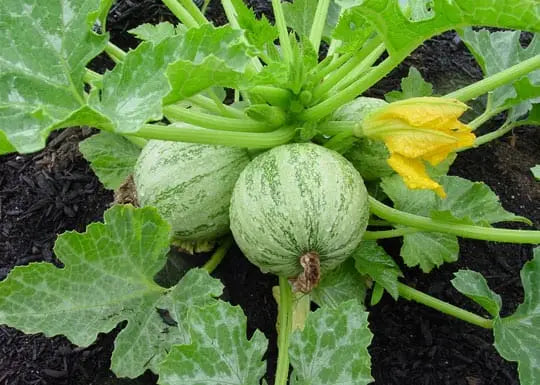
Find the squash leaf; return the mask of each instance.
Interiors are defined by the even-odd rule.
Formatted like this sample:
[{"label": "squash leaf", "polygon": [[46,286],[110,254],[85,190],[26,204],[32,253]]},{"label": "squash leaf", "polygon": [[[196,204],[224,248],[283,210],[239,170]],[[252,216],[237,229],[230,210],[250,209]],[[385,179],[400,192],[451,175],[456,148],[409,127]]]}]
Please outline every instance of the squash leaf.
[{"label": "squash leaf", "polygon": [[510,361],[517,361],[520,381],[521,385],[534,385],[540,382],[540,366],[537,361],[540,356],[540,298],[539,294],[540,274],[540,247],[536,247],[533,259],[525,264],[520,273],[524,291],[524,302],[520,304],[513,315],[506,317],[501,317],[499,313],[501,305],[499,296],[490,289],[481,274],[467,271],[458,271],[452,283],[455,288],[482,306],[494,316],[494,325],[493,329],[496,349],[503,358]]},{"label": "squash leaf", "polygon": [[186,345],[177,345],[172,348],[169,354],[159,368],[159,384],[165,385],[228,384],[232,385],[259,384],[262,377],[265,373],[266,363],[262,359],[267,347],[267,340],[261,332],[257,330],[249,341],[246,337],[246,318],[240,308],[221,301],[202,307],[195,307],[190,310],[188,317],[192,344]]},{"label": "squash leaf", "polygon": [[540,180],[540,165],[535,165],[535,166],[531,168],[531,171],[536,180]]},{"label": "squash leaf", "polygon": [[166,39],[180,34],[186,31],[187,29],[184,25],[180,24],[176,26],[168,22],[163,22],[156,24],[142,24],[128,31],[129,33],[133,35],[140,40],[152,42],[154,44],[158,44],[162,41]]},{"label": "squash leaf", "polygon": [[[68,120],[75,121],[83,111],[85,103],[83,78],[86,64],[103,50],[107,42],[107,35],[99,35],[90,30],[104,10],[100,8],[100,0],[67,0],[47,1],[21,0],[5,0],[0,3],[0,29],[2,33],[0,44],[0,129],[3,133],[0,137],[0,154],[10,152],[15,148],[18,152],[25,153],[37,151],[44,147],[46,138],[53,129],[69,126]],[[97,118],[88,114],[85,119],[90,123]],[[5,138],[10,142],[9,147]]]},{"label": "squash leaf", "polygon": [[289,349],[290,360],[293,370],[291,377],[291,384],[300,385],[326,385],[330,384],[359,385],[368,384],[373,381],[370,372],[370,356],[367,349],[373,336],[368,327],[368,314],[357,300],[351,300],[341,304],[334,308],[324,306],[309,314],[303,331],[296,330],[291,337]]},{"label": "squash leaf", "polygon": [[116,190],[132,172],[135,164],[140,153],[140,148],[135,145],[125,138],[117,134],[103,131],[86,139],[79,144],[79,150],[90,163],[92,169],[106,189]]},{"label": "squash leaf", "polygon": [[[158,214],[154,208],[135,209],[131,206],[114,206],[104,214],[105,223],[94,223],[88,226],[85,233],[68,232],[59,236],[54,249],[56,256],[64,265],[63,269],[48,263],[34,263],[27,266],[15,267],[0,285],[0,322],[18,328],[27,333],[43,333],[48,336],[63,334],[73,343],[82,346],[88,346],[96,340],[98,334],[110,331],[123,321],[127,321],[127,325],[116,338],[111,367],[117,376],[135,378],[148,369],[155,371],[173,344],[188,343],[190,338],[186,331],[187,310],[196,305],[202,306],[221,294],[222,286],[220,282],[213,279],[203,270],[190,270],[176,286],[168,289],[161,287],[154,282],[153,278],[166,262],[169,240],[170,227]],[[173,320],[164,316],[175,315]]]},{"label": "squash leaf", "polygon": [[342,303],[352,299],[355,299],[363,304],[366,292],[366,285],[365,280],[359,272],[355,269],[353,261],[349,259],[337,268],[323,275],[319,285],[310,293],[312,301],[321,307],[326,306],[335,309]]},{"label": "squash leaf", "polygon": [[237,20],[239,25],[244,31],[245,37],[250,44],[261,51],[265,50],[267,45],[273,44],[274,40],[278,37],[278,32],[276,27],[270,23],[268,19],[264,15],[259,19],[256,18],[254,13],[246,6],[242,0],[231,0],[237,14]]},{"label": "squash leaf", "polygon": [[403,274],[396,263],[376,241],[363,240],[354,252],[352,256],[355,262],[356,269],[362,274],[367,274],[378,284],[382,287],[397,301],[399,295],[398,288],[398,277],[403,277]]},{"label": "squash leaf", "polygon": [[386,101],[393,102],[410,98],[414,97],[418,97],[431,96],[433,93],[433,88],[431,83],[425,81],[419,71],[415,67],[411,66],[409,69],[408,76],[401,80],[401,91],[393,91],[389,92],[384,95]]}]

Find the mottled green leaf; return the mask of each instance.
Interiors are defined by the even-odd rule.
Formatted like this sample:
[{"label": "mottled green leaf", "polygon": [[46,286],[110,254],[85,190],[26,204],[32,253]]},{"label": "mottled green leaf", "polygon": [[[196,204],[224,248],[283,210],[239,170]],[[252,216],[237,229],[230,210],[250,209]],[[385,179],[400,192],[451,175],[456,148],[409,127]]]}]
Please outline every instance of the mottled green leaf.
[{"label": "mottled green leaf", "polygon": [[433,93],[433,88],[431,83],[425,81],[420,73],[416,68],[411,66],[409,70],[408,76],[401,80],[401,91],[392,91],[384,95],[387,102],[393,102],[410,98],[414,97],[418,97],[431,96]]},{"label": "mottled green leaf", "polygon": [[[25,153],[37,151],[44,147],[46,138],[53,129],[70,126],[66,120],[77,120],[76,116],[85,103],[83,77],[86,64],[104,49],[108,36],[94,34],[91,29],[103,10],[99,0],[62,0],[46,1],[24,0],[3,0],[0,4],[0,28],[2,35],[0,42],[0,128],[11,144],[19,152]],[[92,118],[89,113],[85,118]]]},{"label": "mottled green leaf", "polygon": [[[105,223],[96,223],[89,225],[85,233],[68,232],[60,235],[55,245],[55,254],[64,265],[61,269],[49,263],[37,263],[14,268],[5,280],[0,283],[0,322],[20,329],[27,333],[43,333],[48,336],[63,334],[76,345],[87,346],[94,342],[98,334],[110,331],[123,321],[127,321],[127,325],[117,336],[111,364],[112,370],[120,377],[137,377],[147,369],[155,370],[173,344],[189,342],[189,336],[185,333],[185,310],[195,304],[205,304],[214,296],[220,295],[222,287],[219,281],[213,280],[204,270],[191,270],[175,288],[166,289],[157,285],[152,279],[165,263],[169,244],[169,226],[153,208],[136,209],[131,206],[115,206],[105,213]],[[184,316],[175,318],[179,326],[165,322],[158,309],[173,314],[182,314],[182,307]]]},{"label": "mottled green leaf", "polygon": [[152,42],[154,44],[158,44],[162,41],[170,37],[172,37],[178,34],[178,32],[185,32],[186,28],[182,24],[175,26],[168,22],[163,22],[156,24],[142,24],[133,29],[127,31],[132,34],[140,40]]},{"label": "mottled green leaf", "polygon": [[[462,34],[463,40],[476,59],[486,76],[491,76],[536,55],[540,54],[540,37],[537,33],[526,49],[522,47],[520,41],[520,31],[505,31],[491,32],[484,29],[477,32],[467,28]],[[540,71],[535,71],[513,83],[501,86],[494,90],[491,95],[491,109],[506,108],[516,105],[524,101],[540,97]],[[532,106],[529,101],[527,106],[529,110]]]},{"label": "mottled green leaf", "polygon": [[352,256],[355,262],[356,269],[362,274],[368,275],[388,292],[396,301],[399,295],[398,290],[398,277],[404,277],[398,266],[394,261],[376,241],[368,241],[364,240],[354,252]]},{"label": "mottled green leaf", "polygon": [[451,29],[457,29],[475,25],[527,30],[540,33],[540,23],[538,23],[538,0],[521,0],[517,7],[515,0],[433,0],[430,8],[433,16],[420,22],[410,21],[411,15],[403,14],[398,1],[394,0],[365,0],[355,7],[351,8],[348,12],[358,12],[357,20],[368,20],[382,37],[391,56],[398,58],[404,58],[424,41],[435,35]]},{"label": "mottled green leaf", "polygon": [[198,28],[191,28],[184,34],[180,44],[177,49],[177,61],[169,66],[167,70],[167,75],[173,89],[166,98],[164,103],[172,103],[176,101],[193,95],[212,86],[237,87],[240,81],[245,77],[243,73],[250,60],[246,47],[241,40],[242,31],[232,29],[231,26],[215,27],[210,24],[205,24]]},{"label": "mottled green leaf", "polygon": [[365,297],[366,289],[365,279],[355,269],[353,261],[349,259],[337,268],[325,274],[316,288],[311,291],[311,300],[321,307],[326,306],[332,308],[337,308],[342,303],[355,298],[359,302],[363,303]]},{"label": "mottled green leaf", "polygon": [[349,7],[348,9],[344,7],[341,15],[335,27],[332,32],[332,38],[341,41],[341,44],[336,51],[343,53],[349,52],[353,53],[357,52],[374,32],[374,28],[368,23],[359,9]]},{"label": "mottled green leaf", "polygon": [[426,273],[430,272],[434,267],[438,267],[445,262],[453,262],[457,261],[459,254],[459,245],[456,237],[448,234],[439,233],[417,232],[419,233],[408,234],[403,237],[403,244],[401,250],[401,255],[406,265],[411,267],[418,266]]},{"label": "mottled green leaf", "polygon": [[317,2],[309,0],[295,0],[290,3],[286,2],[282,3],[283,12],[288,27],[292,28],[299,36],[309,37],[313,23],[317,7]]},{"label": "mottled green leaf", "polygon": [[79,149],[83,155],[90,163],[91,168],[98,177],[100,181],[107,189],[114,190],[118,188],[122,183],[132,172],[141,149],[120,135],[103,131],[86,139],[79,144]]},{"label": "mottled green leaf", "polygon": [[478,272],[467,270],[460,270],[454,274],[455,278],[451,280],[452,285],[460,292],[477,303],[485,309],[494,317],[498,316],[501,309],[502,303],[501,297],[490,289],[485,278]]},{"label": "mottled green leaf", "polygon": [[190,331],[192,343],[188,345],[180,345],[174,346],[159,368],[159,383],[163,385],[192,385],[209,384],[252,385],[259,384],[262,377],[265,373],[266,364],[262,359],[267,347],[267,340],[260,331],[256,331],[249,341],[246,336],[246,318],[239,306],[232,306],[225,302],[220,301],[200,308],[193,307],[189,314]]},{"label": "mottled green leaf", "polygon": [[540,378],[540,267],[540,246],[534,250],[534,259],[526,263],[520,273],[524,291],[524,301],[512,316],[501,318],[496,317],[494,325],[495,346],[500,355],[508,361],[518,361],[518,370],[521,385],[535,385],[539,383]]},{"label": "mottled green leaf", "polygon": [[540,165],[536,165],[530,169],[532,173],[536,180],[540,180]]},{"label": "mottled green leaf", "polygon": [[169,63],[173,62],[178,55],[178,50],[183,39],[179,36],[167,39],[156,45],[150,42],[141,43],[136,49],[129,52],[121,63],[117,64],[115,68],[104,75],[101,90],[93,89],[90,95],[89,104],[95,110],[99,112],[110,120],[115,131],[121,133],[128,133],[137,131],[145,122],[152,120],[160,120],[162,116],[162,99],[171,89],[165,71]]},{"label": "mottled green leaf", "polygon": [[299,385],[326,385],[331,384],[354,385],[370,384],[373,380],[370,373],[370,358],[367,348],[371,342],[372,334],[368,328],[367,313],[358,301],[351,300],[340,304],[337,308],[323,307],[308,315],[304,330],[294,332],[291,337],[289,349],[290,360],[293,370],[291,383]]},{"label": "mottled green leaf", "polygon": [[417,22],[427,20],[433,17],[434,13],[431,7],[432,3],[432,0],[399,0],[399,5],[405,17],[406,17],[413,22]]}]

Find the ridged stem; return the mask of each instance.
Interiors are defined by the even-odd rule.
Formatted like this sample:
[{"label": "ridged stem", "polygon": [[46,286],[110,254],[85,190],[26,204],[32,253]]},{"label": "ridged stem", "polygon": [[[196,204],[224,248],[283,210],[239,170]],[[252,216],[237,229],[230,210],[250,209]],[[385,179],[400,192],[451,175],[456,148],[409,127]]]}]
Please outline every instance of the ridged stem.
[{"label": "ridged stem", "polygon": [[202,268],[206,270],[208,273],[212,273],[215,269],[221,262],[225,256],[232,245],[232,237],[228,236],[218,248],[217,248],[208,261],[204,264]]},{"label": "ridged stem", "polygon": [[292,329],[292,292],[287,277],[279,276],[279,293],[278,320],[279,327],[278,334],[278,356],[275,380],[274,385],[285,385],[287,384],[289,369],[289,356],[288,352],[290,336]]}]

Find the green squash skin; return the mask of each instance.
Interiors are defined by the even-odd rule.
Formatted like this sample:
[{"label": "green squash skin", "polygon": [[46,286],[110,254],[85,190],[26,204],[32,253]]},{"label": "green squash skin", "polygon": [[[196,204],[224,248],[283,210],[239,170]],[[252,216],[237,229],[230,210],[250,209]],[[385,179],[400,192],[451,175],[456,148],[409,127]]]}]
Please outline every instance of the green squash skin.
[{"label": "green squash skin", "polygon": [[231,147],[152,140],[143,148],[135,167],[134,179],[140,206],[155,206],[158,211],[171,225],[173,234],[173,243],[185,245],[191,242],[193,245],[211,242],[229,232],[229,207],[231,195],[236,181],[241,172],[250,161],[248,154],[245,149]]},{"label": "green squash skin", "polygon": [[346,260],[359,244],[366,228],[369,214],[368,195],[361,176],[349,162],[336,152],[311,143],[298,143],[279,146],[258,156],[244,169],[234,188],[230,208],[231,228],[235,241],[249,260],[263,271],[286,277],[295,277],[303,271],[298,259],[307,252],[315,251],[320,255],[321,274],[333,269]]}]

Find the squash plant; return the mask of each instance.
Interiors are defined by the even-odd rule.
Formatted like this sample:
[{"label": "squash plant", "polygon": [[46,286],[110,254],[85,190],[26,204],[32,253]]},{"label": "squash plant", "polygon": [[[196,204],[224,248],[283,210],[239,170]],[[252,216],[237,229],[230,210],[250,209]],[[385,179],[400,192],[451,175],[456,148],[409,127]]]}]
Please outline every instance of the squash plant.
[{"label": "squash plant", "polygon": [[[371,303],[375,305],[383,292],[416,301],[481,327],[493,329],[497,351],[508,360],[517,361],[522,385],[540,382],[540,301],[540,248],[521,273],[526,299],[513,316],[500,317],[501,301],[478,272],[460,270],[451,284],[489,312],[489,319],[445,303],[399,282],[400,268],[375,241],[382,238],[403,237],[401,257],[407,266],[418,266],[425,272],[458,258],[457,236],[496,242],[540,244],[540,231],[493,228],[490,224],[507,221],[531,222],[503,209],[494,193],[485,184],[445,175],[457,152],[489,142],[517,126],[540,124],[540,40],[536,34],[525,48],[520,43],[520,30],[539,32],[540,20],[537,0],[366,0],[272,1],[276,24],[258,18],[239,0],[221,0],[229,23],[220,27],[213,26],[191,0],[162,0],[179,19],[179,24],[142,25],[132,31],[142,42],[127,53],[107,41],[105,19],[112,0],[3,0],[0,9],[0,154],[39,151],[52,131],[75,125],[89,125],[103,131],[81,143],[81,150],[106,188],[125,189],[131,173],[142,208],[118,204],[105,213],[104,223],[91,224],[85,233],[68,232],[59,236],[54,249],[63,269],[44,262],[15,268],[0,285],[0,322],[30,333],[61,334],[83,347],[124,321],[128,322],[116,339],[111,368],[120,377],[137,377],[148,369],[159,375],[159,384],[260,384],[265,371],[266,338],[259,332],[246,339],[246,320],[241,310],[219,299],[223,285],[209,275],[229,248],[228,226],[247,257],[262,269],[279,275],[278,303],[279,351],[275,385],[290,383],[294,384],[371,383],[367,313],[362,305],[366,282],[373,286]],[[428,38],[451,29],[456,29],[484,72],[484,79],[438,98],[413,67],[402,83],[402,90],[388,93],[385,101],[360,97]],[[218,248],[203,269],[193,269],[168,288],[153,279],[164,266],[171,241],[196,250],[217,241]],[[485,111],[466,124],[461,117],[468,101],[487,94]],[[101,75],[85,66],[103,50],[117,65]],[[477,137],[473,131],[500,112],[506,112],[507,121],[493,132]],[[500,27],[507,31],[472,30],[471,26]],[[310,313],[311,300],[320,307]]]}]

